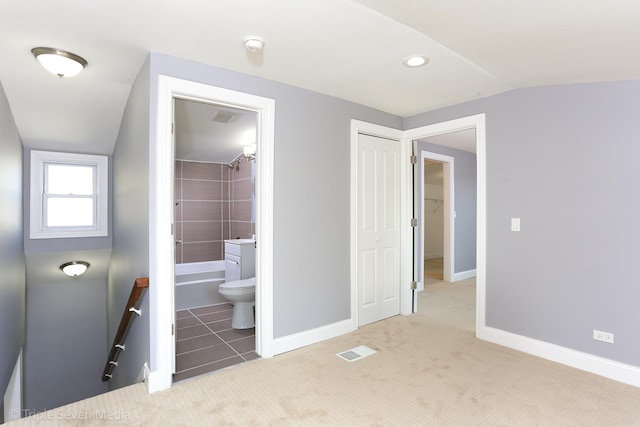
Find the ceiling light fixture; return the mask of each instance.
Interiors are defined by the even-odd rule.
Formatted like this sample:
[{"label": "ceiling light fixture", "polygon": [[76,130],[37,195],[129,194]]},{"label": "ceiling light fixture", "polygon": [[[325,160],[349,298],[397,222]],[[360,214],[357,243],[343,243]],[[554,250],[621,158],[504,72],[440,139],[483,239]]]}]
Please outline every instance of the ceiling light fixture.
[{"label": "ceiling light fixture", "polygon": [[253,143],[249,144],[243,146],[243,153],[236,158],[235,160],[228,164],[228,168],[239,170],[240,161],[243,159],[248,162],[256,159],[257,143]]},{"label": "ceiling light fixture", "polygon": [[243,154],[246,160],[254,160],[256,157],[257,146],[254,142],[253,144],[249,144],[244,146],[243,149]]},{"label": "ceiling light fixture", "polygon": [[244,39],[244,45],[246,50],[251,53],[255,53],[260,51],[262,50],[264,46],[264,42],[260,37],[254,36],[249,36]]},{"label": "ceiling light fixture", "polygon": [[88,262],[82,261],[72,261],[64,263],[59,268],[67,275],[71,277],[75,278],[85,273],[90,265]]},{"label": "ceiling light fixture", "polygon": [[419,55],[414,55],[408,57],[404,59],[403,64],[408,67],[413,68],[422,66],[426,65],[429,61],[429,58]]},{"label": "ceiling light fixture", "polygon": [[82,71],[88,64],[86,60],[78,55],[58,49],[46,47],[37,47],[30,50],[34,56],[46,70],[60,77],[71,77],[76,75]]}]

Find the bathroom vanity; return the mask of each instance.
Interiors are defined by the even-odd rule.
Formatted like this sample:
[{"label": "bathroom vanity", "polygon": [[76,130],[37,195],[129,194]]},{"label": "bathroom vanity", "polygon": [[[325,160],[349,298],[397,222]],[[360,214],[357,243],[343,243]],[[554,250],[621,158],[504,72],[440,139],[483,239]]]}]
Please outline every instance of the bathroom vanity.
[{"label": "bathroom vanity", "polygon": [[225,281],[229,282],[237,280],[247,279],[255,276],[255,258],[256,244],[255,240],[249,239],[232,239],[230,240],[225,240]]}]

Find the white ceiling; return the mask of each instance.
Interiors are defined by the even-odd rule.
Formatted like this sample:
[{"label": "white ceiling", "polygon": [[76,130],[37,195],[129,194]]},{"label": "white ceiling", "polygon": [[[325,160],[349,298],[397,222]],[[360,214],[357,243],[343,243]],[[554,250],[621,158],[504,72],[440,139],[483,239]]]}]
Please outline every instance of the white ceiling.
[{"label": "white ceiling", "polygon": [[[229,107],[184,100],[175,100],[175,133],[176,159],[229,164],[242,154],[244,145],[256,143],[257,113]],[[233,114],[234,118],[227,123],[212,120],[220,112]]]},{"label": "white ceiling", "polygon": [[[640,0],[541,0],[537,1],[497,0],[488,1],[468,0],[267,0],[188,0],[165,2],[150,0],[95,2],[83,0],[22,0],[3,3],[0,19],[0,76],[24,145],[30,148],[111,154],[131,84],[150,50],[287,83],[364,104],[396,115],[407,116],[520,87],[579,82],[640,79],[640,24]],[[50,46],[78,53],[90,62],[86,70],[77,77],[61,80],[43,70],[29,53],[35,46]],[[265,50],[257,56],[247,54],[242,45],[243,38],[253,33],[265,39]],[[428,66],[410,70],[401,64],[404,57],[417,53],[430,57]]]}]

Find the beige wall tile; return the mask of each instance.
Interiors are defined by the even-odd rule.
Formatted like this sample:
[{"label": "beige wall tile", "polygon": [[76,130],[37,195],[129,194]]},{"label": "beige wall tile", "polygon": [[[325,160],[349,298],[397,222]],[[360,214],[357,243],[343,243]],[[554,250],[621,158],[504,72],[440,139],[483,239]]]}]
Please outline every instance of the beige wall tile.
[{"label": "beige wall tile", "polygon": [[224,165],[211,163],[189,162],[183,162],[183,168],[182,175],[184,179],[220,180],[222,180],[222,168],[228,168]]},{"label": "beige wall tile", "polygon": [[176,238],[184,243],[176,246],[176,260],[182,262],[196,262],[223,259],[223,240],[236,237],[246,238],[255,232],[255,224],[250,223],[251,217],[251,164],[243,160],[240,164],[240,170],[230,169],[227,165],[181,161],[176,161],[176,172],[175,193],[177,205],[175,210]]},{"label": "beige wall tile", "polygon": [[221,181],[213,181],[191,180],[182,180],[182,198],[185,200],[222,200],[222,188],[226,185]]},{"label": "beige wall tile", "polygon": [[216,201],[183,201],[183,209],[182,213],[184,221],[217,221],[222,220],[222,202]]},{"label": "beige wall tile", "polygon": [[251,201],[233,201],[231,207],[231,221],[242,221],[251,222]]},{"label": "beige wall tile", "polygon": [[231,180],[234,180],[246,178],[250,178],[251,176],[251,163],[248,162],[244,160],[241,160],[239,169],[237,170],[234,168],[231,172]]},{"label": "beige wall tile", "polygon": [[248,222],[239,222],[231,221],[231,239],[238,238],[249,238],[252,233],[252,224]]},{"label": "beige wall tile", "polygon": [[240,200],[251,200],[252,196],[252,185],[250,179],[245,179],[241,180],[237,180],[232,182],[232,199],[237,201]]},{"label": "beige wall tile", "polygon": [[182,201],[177,201],[175,205],[174,203],[174,221],[181,221],[182,219]]},{"label": "beige wall tile", "polygon": [[222,243],[218,242],[207,242],[203,243],[183,243],[183,263],[208,261],[215,260],[219,260],[223,259],[222,252]]},{"label": "beige wall tile", "polygon": [[177,179],[175,180],[174,181],[174,200],[178,201],[182,199],[182,181],[181,179]]},{"label": "beige wall tile", "polygon": [[184,240],[191,242],[198,242],[219,241],[223,240],[223,232],[222,234],[223,225],[223,221],[212,221],[208,222],[187,222],[183,223]]},{"label": "beige wall tile", "polygon": [[231,213],[230,210],[231,206],[230,202],[226,201],[222,203],[222,219],[226,221],[229,221],[231,217]]}]

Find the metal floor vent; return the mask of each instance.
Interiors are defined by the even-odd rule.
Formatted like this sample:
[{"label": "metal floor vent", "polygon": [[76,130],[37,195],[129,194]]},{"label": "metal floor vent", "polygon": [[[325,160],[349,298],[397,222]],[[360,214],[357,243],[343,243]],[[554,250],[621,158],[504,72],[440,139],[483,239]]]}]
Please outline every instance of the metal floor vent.
[{"label": "metal floor vent", "polygon": [[376,351],[370,348],[363,345],[337,354],[337,356],[349,362],[353,362],[376,353]]},{"label": "metal floor vent", "polygon": [[227,124],[233,121],[237,116],[238,115],[232,112],[220,110],[217,110],[211,119],[211,121]]}]

